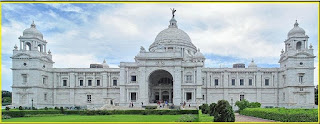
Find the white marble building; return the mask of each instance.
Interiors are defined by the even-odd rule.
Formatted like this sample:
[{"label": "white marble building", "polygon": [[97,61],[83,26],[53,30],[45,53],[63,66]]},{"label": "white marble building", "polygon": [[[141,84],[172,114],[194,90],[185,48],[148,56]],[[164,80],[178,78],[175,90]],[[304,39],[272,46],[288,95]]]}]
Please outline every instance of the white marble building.
[{"label": "white marble building", "polygon": [[66,107],[78,106],[87,107],[101,107],[109,102],[117,106],[127,106],[132,102],[136,105],[141,105],[142,101],[146,105],[154,104],[158,100],[168,101],[176,105],[185,102],[194,106],[199,104],[216,102],[223,99],[227,100],[232,104],[241,99],[246,99],[251,102],[259,102],[264,106],[297,107],[314,107],[314,56],[312,45],[308,46],[308,37],[303,29],[295,22],[294,27],[289,32],[286,40],[284,41],[285,49],[281,51],[279,62],[281,68],[263,68],[259,67],[252,61],[247,67],[237,66],[233,68],[206,68],[204,65],[205,58],[198,48],[194,46],[188,34],[178,28],[177,22],[173,16],[170,21],[169,26],[158,34],[153,42],[147,51],[142,46],[140,51],[135,57],[135,62],[121,62],[119,68],[109,68],[105,61],[101,64],[93,64],[88,68],[53,68],[54,63],[50,50],[47,52],[47,41],[43,39],[43,34],[36,29],[36,25],[32,23],[30,28],[23,30],[23,36],[19,37],[20,43],[20,47],[15,46],[13,51],[12,60],[13,82],[12,88],[13,94],[13,106],[57,107],[63,106]]}]

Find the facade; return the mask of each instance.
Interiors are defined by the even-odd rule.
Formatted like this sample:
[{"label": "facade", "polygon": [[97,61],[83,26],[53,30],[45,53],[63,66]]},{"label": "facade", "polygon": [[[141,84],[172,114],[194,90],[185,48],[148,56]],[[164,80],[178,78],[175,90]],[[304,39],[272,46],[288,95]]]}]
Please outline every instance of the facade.
[{"label": "facade", "polygon": [[308,37],[296,21],[293,28],[289,32],[285,44],[285,50],[281,51],[279,63],[281,68],[265,68],[257,67],[253,60],[246,68],[244,64],[235,64],[233,68],[206,68],[204,65],[205,58],[198,47],[194,46],[188,34],[179,28],[173,14],[169,26],[158,34],[148,50],[141,46],[140,51],[135,57],[135,62],[120,62],[120,68],[109,68],[105,60],[102,64],[91,64],[89,68],[53,68],[53,61],[51,52],[46,50],[47,41],[43,39],[43,34],[36,29],[36,25],[32,23],[30,28],[23,30],[23,36],[19,37],[20,43],[20,47],[15,46],[13,51],[12,60],[13,82],[12,88],[13,94],[13,106],[38,107],[73,107],[77,106],[90,108],[93,107],[98,108],[103,106],[108,103],[117,106],[127,106],[131,103],[138,105],[144,104],[145,105],[155,104],[158,100],[167,101],[175,106],[185,102],[193,106],[199,105],[203,103],[212,103],[222,99],[227,100],[232,104],[239,100],[245,99],[251,102],[260,102],[262,106],[295,107],[301,107],[308,108],[314,106],[314,58],[312,45],[308,46]]}]

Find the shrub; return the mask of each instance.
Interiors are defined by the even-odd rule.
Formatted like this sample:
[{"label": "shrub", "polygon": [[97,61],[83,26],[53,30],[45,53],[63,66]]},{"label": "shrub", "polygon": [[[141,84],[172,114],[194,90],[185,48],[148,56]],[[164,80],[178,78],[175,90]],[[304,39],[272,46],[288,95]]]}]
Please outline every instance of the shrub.
[{"label": "shrub", "polygon": [[23,110],[23,107],[21,106],[19,106],[19,110]]},{"label": "shrub", "polygon": [[62,107],[60,107],[60,110],[63,115],[64,113],[64,108]]},{"label": "shrub", "polygon": [[257,102],[253,102],[249,103],[249,106],[247,107],[252,108],[260,108],[261,107],[261,103]]},{"label": "shrub", "polygon": [[10,109],[10,107],[6,107],[5,110],[9,111]]},{"label": "shrub", "polygon": [[207,114],[209,113],[209,109],[210,109],[208,105],[209,104],[203,104],[201,107],[201,109],[202,113]]},{"label": "shrub", "polygon": [[178,122],[195,122],[199,119],[194,115],[190,114],[184,114],[186,115],[182,115],[177,121]]},{"label": "shrub", "polygon": [[48,110],[47,106],[46,108],[45,106],[44,110]]},{"label": "shrub", "polygon": [[249,102],[248,101],[244,99],[245,100],[240,101],[236,101],[235,105],[238,106],[240,111],[248,107],[249,106]]},{"label": "shrub", "polygon": [[209,107],[209,112],[210,116],[213,116],[216,111],[216,108],[215,108],[217,104],[215,103],[211,103]]},{"label": "shrub", "polygon": [[232,109],[232,106],[227,102],[229,101],[223,100],[219,100],[218,103],[215,108],[214,117],[214,121],[217,122],[233,122],[235,121],[235,117],[234,113]]},{"label": "shrub", "polygon": [[12,116],[6,115],[2,115],[2,119],[10,119],[11,117]]},{"label": "shrub", "polygon": [[145,109],[157,109],[157,106],[146,106]]},{"label": "shrub", "polygon": [[242,111],[240,111],[240,114],[244,115],[257,117],[267,119],[279,121],[284,122],[317,122],[318,120],[318,113],[317,109],[294,109],[276,108],[247,108]]},{"label": "shrub", "polygon": [[37,108],[33,107],[32,106],[32,110],[37,110]]},{"label": "shrub", "polygon": [[25,116],[25,112],[23,111],[2,111],[2,115],[7,115],[11,117],[24,117]]},{"label": "shrub", "polygon": [[54,107],[55,110],[59,110],[59,108],[58,107]]}]

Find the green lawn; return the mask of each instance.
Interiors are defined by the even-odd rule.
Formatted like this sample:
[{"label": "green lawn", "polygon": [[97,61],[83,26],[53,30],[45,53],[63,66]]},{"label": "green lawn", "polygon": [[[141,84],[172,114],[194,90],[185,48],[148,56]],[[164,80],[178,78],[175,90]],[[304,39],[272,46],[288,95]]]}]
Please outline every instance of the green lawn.
[{"label": "green lawn", "polygon": [[201,110],[199,110],[199,122],[213,122],[214,117],[209,115],[210,114],[203,114]]},{"label": "green lawn", "polygon": [[24,117],[18,118],[4,119],[1,121],[6,122],[174,122],[178,120],[182,115],[95,115],[91,116],[85,115],[53,115],[55,116],[49,115],[44,115],[46,116],[38,117]]}]

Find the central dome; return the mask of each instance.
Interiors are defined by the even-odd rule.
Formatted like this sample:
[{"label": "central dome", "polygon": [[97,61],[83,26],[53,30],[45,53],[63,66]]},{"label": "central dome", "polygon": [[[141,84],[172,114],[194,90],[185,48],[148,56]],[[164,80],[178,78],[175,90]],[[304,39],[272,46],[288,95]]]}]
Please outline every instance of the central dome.
[{"label": "central dome", "polygon": [[180,29],[178,29],[177,22],[173,17],[169,22],[170,22],[170,24],[167,29],[162,30],[156,37],[154,42],[150,45],[149,50],[150,51],[151,51],[160,47],[171,47],[174,49],[178,47],[181,48],[186,48],[191,50],[192,51],[196,51],[196,47],[192,44],[191,40],[187,33]]}]

